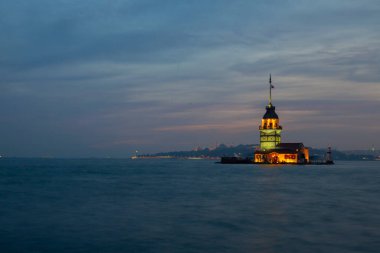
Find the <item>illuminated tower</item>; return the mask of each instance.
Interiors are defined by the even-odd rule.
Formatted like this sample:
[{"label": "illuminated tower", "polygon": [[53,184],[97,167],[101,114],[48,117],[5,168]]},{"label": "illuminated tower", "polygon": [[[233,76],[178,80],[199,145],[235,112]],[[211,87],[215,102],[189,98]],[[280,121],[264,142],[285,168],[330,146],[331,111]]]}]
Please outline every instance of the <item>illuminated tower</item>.
[{"label": "illuminated tower", "polygon": [[259,126],[260,134],[260,150],[268,150],[275,149],[277,145],[281,143],[281,134],[282,128],[279,124],[279,118],[275,111],[275,106],[272,105],[271,91],[273,87],[271,80],[271,76],[270,74],[269,83],[269,103],[266,107],[266,112],[263,117],[261,125]]}]

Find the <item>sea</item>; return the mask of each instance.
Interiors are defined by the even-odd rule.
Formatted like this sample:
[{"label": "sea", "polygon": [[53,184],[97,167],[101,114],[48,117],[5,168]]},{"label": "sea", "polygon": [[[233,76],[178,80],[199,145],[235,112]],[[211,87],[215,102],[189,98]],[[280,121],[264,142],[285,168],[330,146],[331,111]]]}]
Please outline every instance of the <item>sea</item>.
[{"label": "sea", "polygon": [[279,252],[283,253],[312,252],[380,252],[380,161],[336,161],[336,165],[309,165],[297,166],[285,165],[219,164],[211,160],[137,159],[22,159],[0,158],[0,252],[8,253],[81,252],[101,253],[128,252],[218,252]]}]

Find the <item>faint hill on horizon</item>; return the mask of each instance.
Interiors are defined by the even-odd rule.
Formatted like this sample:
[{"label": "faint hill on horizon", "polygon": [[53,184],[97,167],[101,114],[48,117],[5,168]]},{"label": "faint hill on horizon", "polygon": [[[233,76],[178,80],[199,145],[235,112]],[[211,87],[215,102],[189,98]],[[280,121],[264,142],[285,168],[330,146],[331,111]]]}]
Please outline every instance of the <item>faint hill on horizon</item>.
[{"label": "faint hill on horizon", "polygon": [[[179,158],[194,157],[211,157],[234,156],[249,157],[253,157],[254,150],[260,145],[258,144],[240,144],[236,146],[228,146],[224,144],[220,144],[220,145],[213,149],[207,148],[199,148],[189,151],[180,151],[162,152],[153,154],[149,154],[146,156],[171,156]],[[375,160],[378,155],[376,152],[370,152],[365,150],[347,151],[341,151],[335,149],[332,153],[334,160]],[[317,158],[323,158],[327,150],[328,149],[313,148],[309,148],[310,152],[310,157]]]},{"label": "faint hill on horizon", "polygon": [[163,156],[186,157],[214,157],[229,156],[233,156],[238,155],[244,157],[248,157],[252,156],[254,151],[258,144],[240,144],[236,146],[228,146],[224,144],[220,144],[220,145],[213,149],[207,148],[198,148],[194,150],[188,151],[183,151],[161,152],[152,155],[157,156]]}]

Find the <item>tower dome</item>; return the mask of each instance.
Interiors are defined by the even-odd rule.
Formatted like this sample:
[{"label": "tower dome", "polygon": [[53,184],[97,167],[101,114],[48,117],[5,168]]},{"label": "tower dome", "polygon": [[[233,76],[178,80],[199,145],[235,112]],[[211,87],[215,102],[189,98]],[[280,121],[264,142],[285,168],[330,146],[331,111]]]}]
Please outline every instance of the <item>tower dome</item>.
[{"label": "tower dome", "polygon": [[266,112],[263,117],[263,119],[279,119],[279,118],[275,111],[275,106],[271,105],[273,104],[268,104],[270,105],[266,106]]}]

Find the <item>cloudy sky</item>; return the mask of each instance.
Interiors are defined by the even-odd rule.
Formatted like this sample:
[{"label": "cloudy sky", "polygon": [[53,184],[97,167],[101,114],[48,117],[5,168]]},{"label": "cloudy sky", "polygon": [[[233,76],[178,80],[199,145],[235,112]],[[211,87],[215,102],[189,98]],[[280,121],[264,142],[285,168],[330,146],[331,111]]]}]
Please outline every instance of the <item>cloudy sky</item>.
[{"label": "cloudy sky", "polygon": [[268,102],[268,77],[271,72],[274,85],[273,100],[283,128],[283,142],[303,142],[307,146],[324,148],[330,146],[340,149],[367,149],[374,146],[380,149],[380,1],[376,0],[254,0],[149,0],[53,0],[0,0],[0,154],[8,156],[41,156],[84,157],[93,156],[128,157],[136,149],[143,153],[176,150],[188,150],[196,146],[210,146],[216,143],[237,144],[258,144],[258,127]]}]

